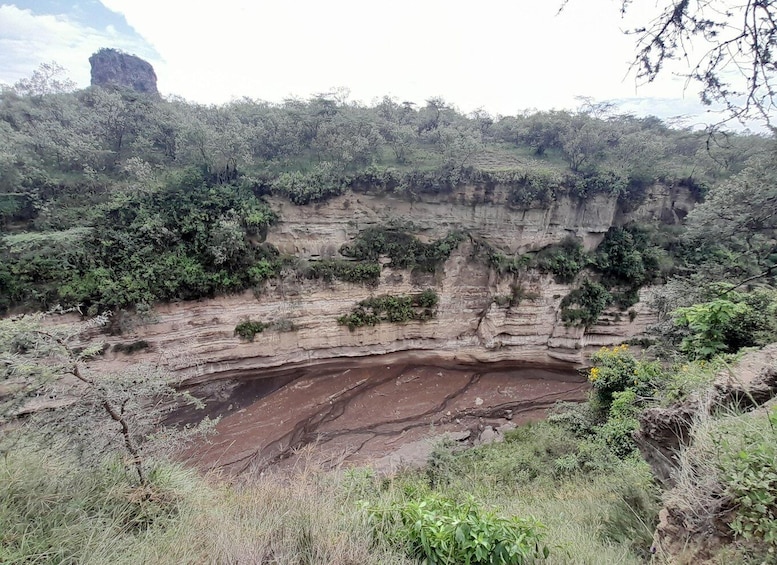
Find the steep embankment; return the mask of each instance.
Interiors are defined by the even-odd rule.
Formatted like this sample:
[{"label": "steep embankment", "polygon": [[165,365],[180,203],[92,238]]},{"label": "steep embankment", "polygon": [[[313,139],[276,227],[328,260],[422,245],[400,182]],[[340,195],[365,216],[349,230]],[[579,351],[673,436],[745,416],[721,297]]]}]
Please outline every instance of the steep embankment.
[{"label": "steep embankment", "polygon": [[[572,288],[536,271],[499,276],[484,263],[469,240],[464,241],[437,273],[413,273],[384,267],[378,286],[307,280],[292,270],[253,292],[198,301],[158,305],[151,316],[152,322],[137,326],[111,341],[115,343],[148,342],[149,349],[131,356],[109,353],[105,361],[116,365],[145,359],[161,360],[190,385],[268,374],[266,370],[298,364],[406,352],[462,362],[516,361],[549,366],[583,363],[585,351],[638,335],[655,319],[641,300],[628,314],[609,308],[591,328],[565,326],[560,317],[560,303]],[[487,195],[471,187],[447,195],[410,202],[392,197],[350,193],[314,206],[298,207],[277,199],[270,201],[283,218],[267,235],[267,241],[290,253],[312,259],[337,255],[338,249],[367,227],[409,220],[420,238],[438,238],[455,228],[510,254],[540,248],[574,234],[590,249],[596,246],[610,227],[634,220],[658,219],[675,223],[691,209],[693,200],[683,188],[653,187],[642,205],[630,213],[622,212],[615,199],[598,196],[584,200],[563,197],[546,209],[516,209],[505,205],[499,189]],[[362,327],[352,332],[335,321],[363,299],[380,294],[408,294],[433,287],[441,299],[434,320]],[[293,331],[266,330],[253,341],[243,341],[233,334],[236,324],[246,320],[280,323]],[[517,283],[528,297],[511,306],[498,306],[493,297],[508,294]],[[648,287],[640,292],[642,299],[651,291]]]}]

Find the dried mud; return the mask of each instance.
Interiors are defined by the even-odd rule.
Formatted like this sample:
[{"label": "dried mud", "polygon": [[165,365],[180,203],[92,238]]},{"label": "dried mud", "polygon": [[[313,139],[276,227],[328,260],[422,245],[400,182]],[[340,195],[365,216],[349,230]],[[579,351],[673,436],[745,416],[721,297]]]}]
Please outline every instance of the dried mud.
[{"label": "dried mud", "polygon": [[[544,417],[548,408],[558,400],[577,401],[584,399],[587,389],[586,381],[575,370],[504,363],[455,365],[432,359],[425,363],[414,357],[403,359],[395,355],[316,366],[294,367],[267,377],[242,379],[220,398],[209,403],[209,414],[222,416],[215,436],[192,447],[185,455],[188,461],[205,470],[217,469],[230,474],[286,468],[315,461],[316,465],[325,468],[353,465],[371,465],[383,473],[405,466],[423,463],[434,443],[445,435],[461,441],[478,442],[484,430],[497,430]],[[189,419],[192,415],[180,413],[178,419]]]}]

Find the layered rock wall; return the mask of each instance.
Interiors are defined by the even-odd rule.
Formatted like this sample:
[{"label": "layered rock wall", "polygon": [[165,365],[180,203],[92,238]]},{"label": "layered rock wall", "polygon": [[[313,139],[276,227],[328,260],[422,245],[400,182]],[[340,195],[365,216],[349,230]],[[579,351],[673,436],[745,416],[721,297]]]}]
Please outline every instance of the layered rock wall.
[{"label": "layered rock wall", "polygon": [[[640,291],[641,301],[626,313],[608,310],[592,328],[566,327],[561,320],[560,303],[573,286],[556,284],[551,276],[531,271],[515,277],[499,277],[474,256],[474,247],[469,241],[462,243],[438,273],[419,275],[384,267],[378,286],[303,280],[293,273],[252,292],[200,301],[156,306],[151,321],[109,341],[114,342],[148,341],[149,350],[131,356],[109,353],[106,361],[113,364],[134,363],[141,359],[160,360],[192,384],[239,375],[269,376],[274,369],[344,358],[356,358],[402,352],[461,362],[511,361],[546,365],[583,363],[587,352],[641,334],[656,318],[645,305],[650,289]],[[680,190],[657,186],[642,206],[628,214],[619,209],[613,198],[597,197],[584,202],[564,198],[549,209],[514,210],[501,203],[497,192],[493,203],[476,203],[476,190],[470,187],[452,195],[411,202],[391,197],[349,193],[323,204],[299,208],[281,200],[271,200],[283,220],[266,237],[285,252],[311,258],[333,256],[362,229],[395,221],[412,222],[420,237],[437,238],[452,230],[464,230],[506,252],[521,252],[554,243],[571,234],[583,239],[589,249],[595,247],[610,227],[636,217],[642,219],[687,213],[692,200]],[[351,311],[359,301],[378,294],[404,294],[417,292],[433,287],[441,298],[435,320],[349,329],[336,323],[337,318]],[[242,321],[281,322],[296,329],[285,332],[267,329],[249,343],[234,335],[235,326]],[[516,283],[531,297],[513,306],[498,306],[493,297],[508,294]]]}]

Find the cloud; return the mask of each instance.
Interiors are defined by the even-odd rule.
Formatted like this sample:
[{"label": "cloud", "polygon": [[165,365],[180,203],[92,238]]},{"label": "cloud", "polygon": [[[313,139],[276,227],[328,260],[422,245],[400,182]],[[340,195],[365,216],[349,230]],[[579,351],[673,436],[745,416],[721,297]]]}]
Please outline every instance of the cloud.
[{"label": "cloud", "polygon": [[[609,0],[573,1],[559,17],[556,2],[525,2],[486,0],[477,5],[436,0],[395,0],[389,4],[349,0],[264,0],[260,2],[220,0],[219,4],[163,2],[152,0],[101,0],[105,6],[124,15],[131,26],[156,48],[165,64],[157,73],[161,89],[201,101],[221,102],[244,95],[275,101],[290,95],[305,96],[340,86],[349,87],[355,99],[367,102],[386,94],[418,102],[438,94],[468,111],[482,105],[491,112],[513,113],[524,108],[574,107],[577,94],[603,98],[626,97],[635,93],[633,78],[624,80],[633,51],[632,39],[622,35],[620,13]],[[669,96],[682,90],[671,80],[645,88],[641,95]]]},{"label": "cloud", "polygon": [[102,47],[113,47],[154,60],[155,51],[138,38],[119,33],[109,25],[104,29],[97,29],[76,21],[65,14],[34,14],[30,9],[21,9],[13,5],[0,5],[0,55],[0,82],[12,84],[21,78],[27,77],[42,63],[55,61],[68,70],[69,77],[80,86],[87,86],[90,81],[89,56]]}]

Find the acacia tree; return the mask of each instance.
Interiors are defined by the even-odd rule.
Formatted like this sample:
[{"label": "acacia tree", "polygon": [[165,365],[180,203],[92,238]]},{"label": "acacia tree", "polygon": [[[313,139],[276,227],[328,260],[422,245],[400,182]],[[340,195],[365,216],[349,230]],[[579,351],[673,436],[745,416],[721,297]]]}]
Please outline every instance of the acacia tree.
[{"label": "acacia tree", "polygon": [[[152,446],[148,441],[151,433],[159,431],[164,401],[178,396],[168,376],[156,367],[136,366],[129,372],[96,374],[88,368],[88,362],[101,354],[105,345],[88,337],[109,319],[104,315],[82,322],[65,324],[44,323],[44,314],[37,314],[0,320],[0,430],[6,429],[22,417],[31,418],[34,429],[53,439],[64,438],[86,463],[98,459],[113,450],[120,449],[126,456],[125,462],[134,472],[140,485],[148,483],[146,456]],[[204,425],[176,434],[176,442],[210,428],[212,422],[206,419]]]},{"label": "acacia tree", "polygon": [[[667,61],[673,59],[686,59],[690,64],[689,79],[701,83],[700,97],[705,104],[723,103],[732,117],[743,119],[756,115],[770,122],[774,106],[776,61],[773,53],[777,47],[777,7],[772,0],[742,0],[735,2],[727,0],[673,0],[665,5],[658,17],[646,25],[631,31],[638,36],[637,53],[633,64],[637,71],[638,80],[652,81],[662,72]],[[628,12],[635,0],[622,0],[622,13]],[[700,48],[701,55],[691,54],[694,47]]]}]

